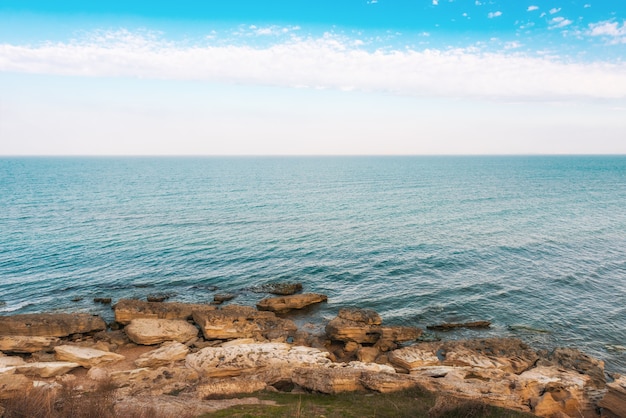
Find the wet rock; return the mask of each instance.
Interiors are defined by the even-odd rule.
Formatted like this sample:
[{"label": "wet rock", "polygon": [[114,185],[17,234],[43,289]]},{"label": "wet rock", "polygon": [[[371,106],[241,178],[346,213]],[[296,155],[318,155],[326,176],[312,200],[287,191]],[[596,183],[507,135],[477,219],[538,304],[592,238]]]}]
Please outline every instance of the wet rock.
[{"label": "wet rock", "polygon": [[173,296],[170,294],[151,294],[146,297],[147,302],[163,302]]},{"label": "wet rock", "polygon": [[275,312],[276,313],[286,313],[292,310],[298,310],[314,304],[326,302],[328,298],[326,295],[311,293],[305,293],[307,294],[302,294],[287,296],[268,298],[261,300],[257,305],[258,310]]},{"label": "wet rock", "polygon": [[491,321],[474,321],[476,322],[456,323],[445,323],[431,326],[427,326],[427,329],[431,330],[440,331],[448,331],[460,328],[480,329],[487,328],[491,326]]},{"label": "wet rock", "polygon": [[213,300],[215,304],[221,304],[227,301],[229,301],[235,298],[237,296],[236,295],[229,293],[224,293],[220,294],[215,294]]},{"label": "wet rock", "polygon": [[338,318],[354,322],[361,323],[365,325],[382,325],[382,319],[378,313],[374,311],[369,309],[349,308],[344,308],[339,310],[338,314]]},{"label": "wet rock", "polygon": [[189,348],[185,345],[178,342],[167,342],[157,349],[141,355],[134,363],[138,368],[154,368],[164,366],[175,361],[184,360],[186,356],[189,352]]},{"label": "wet rock", "polygon": [[616,417],[621,418],[626,418],[626,377],[622,376],[618,376],[613,382],[607,384],[607,392],[603,398],[599,403],[598,406],[602,408],[602,416],[608,418],[612,418]]},{"label": "wet rock", "polygon": [[0,336],[0,351],[4,352],[23,353],[34,353],[34,352],[51,350],[54,346],[59,344],[60,340],[56,337],[28,336]]},{"label": "wet rock", "polygon": [[34,336],[57,337],[65,337],[74,334],[85,334],[106,329],[106,323],[98,316],[88,314],[76,313],[69,314],[61,313],[44,313],[40,314],[25,314],[0,317],[0,336]]},{"label": "wet rock", "polygon": [[302,283],[297,283],[286,282],[282,283],[269,283],[254,287],[249,290],[258,293],[268,293],[285,296],[294,294],[302,290]]},{"label": "wet rock", "polygon": [[215,310],[216,307],[204,304],[193,304],[170,302],[149,302],[133,299],[122,299],[114,306],[115,318],[116,322],[123,324],[128,324],[134,319],[140,319],[144,318],[153,319],[177,319],[182,320],[191,319],[193,311]]},{"label": "wet rock", "polygon": [[112,300],[112,298],[108,297],[97,297],[92,300],[96,303],[105,304],[111,304]]},{"label": "wet rock", "polygon": [[90,368],[105,363],[112,363],[123,360],[125,357],[118,354],[86,347],[66,345],[54,347],[56,359],[60,361],[64,361],[76,363],[86,368]]},{"label": "wet rock", "polygon": [[206,340],[223,340],[243,338],[253,338],[260,341],[265,340],[285,339],[294,336],[297,330],[297,326],[293,322],[289,320],[278,318],[273,312],[261,312],[249,307],[230,305],[219,310],[211,311],[194,311],[193,316],[194,321],[199,325]]},{"label": "wet rock", "polygon": [[168,341],[186,342],[194,338],[198,335],[198,329],[193,325],[184,320],[157,319],[143,318],[132,320],[124,329],[130,340],[137,344],[146,345],[150,345],[159,344]]},{"label": "wet rock", "polygon": [[41,362],[27,363],[16,367],[18,373],[31,376],[38,376],[44,378],[59,376],[63,375],[80,366],[78,363],[60,361],[56,362]]}]

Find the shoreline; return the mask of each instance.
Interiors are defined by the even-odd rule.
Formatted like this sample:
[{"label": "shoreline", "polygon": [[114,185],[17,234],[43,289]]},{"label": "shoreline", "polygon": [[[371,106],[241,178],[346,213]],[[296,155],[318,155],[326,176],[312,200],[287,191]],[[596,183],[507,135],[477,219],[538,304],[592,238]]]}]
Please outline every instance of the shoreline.
[{"label": "shoreline", "polygon": [[[343,308],[326,324],[323,334],[313,327],[298,326],[289,318],[293,312],[300,317],[326,301],[326,295],[296,292],[265,298],[256,307],[122,300],[113,306],[116,321],[108,325],[98,316],[86,314],[38,314],[4,315],[0,326],[0,399],[30,391],[35,386],[56,390],[62,382],[73,381],[88,391],[107,381],[115,387],[116,404],[125,405],[148,395],[156,398],[167,393],[180,393],[200,404],[216,397],[233,397],[263,391],[297,391],[332,394],[356,391],[389,393],[419,386],[438,395],[454,396],[542,416],[574,416],[575,411],[583,411],[585,416],[619,416],[626,408],[626,378],[606,374],[603,362],[572,348],[558,348],[552,351],[535,350],[520,340],[511,338],[477,338],[466,340],[419,341],[424,330],[413,327],[387,326],[375,311],[356,308]],[[445,329],[463,326],[488,327],[486,322],[470,324],[441,324]]]}]

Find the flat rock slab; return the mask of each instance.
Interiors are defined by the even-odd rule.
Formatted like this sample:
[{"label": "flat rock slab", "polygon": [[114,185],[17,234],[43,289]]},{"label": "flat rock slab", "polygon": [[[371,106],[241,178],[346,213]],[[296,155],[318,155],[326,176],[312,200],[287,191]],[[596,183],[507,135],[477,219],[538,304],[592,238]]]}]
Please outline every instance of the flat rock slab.
[{"label": "flat rock slab", "polygon": [[326,302],[328,299],[326,295],[313,293],[305,293],[305,294],[268,298],[263,299],[256,305],[258,310],[269,311],[277,313],[283,313],[304,308],[311,305]]},{"label": "flat rock slab", "polygon": [[0,351],[4,352],[23,353],[32,353],[40,351],[46,351],[51,350],[54,346],[59,344],[60,339],[56,337],[32,336],[0,336]]},{"label": "flat rock slab", "polygon": [[204,304],[192,304],[172,302],[150,302],[133,299],[122,299],[114,306],[115,318],[116,322],[123,324],[128,324],[134,319],[175,319],[182,320],[191,319],[193,311],[216,310],[215,306]]},{"label": "flat rock slab", "polygon": [[169,342],[163,344],[160,348],[143,354],[134,362],[137,367],[142,368],[150,367],[151,368],[160,367],[175,361],[184,360],[189,352],[189,348],[185,345],[179,342]]},{"label": "flat rock slab", "polygon": [[26,363],[21,357],[17,356],[4,356],[0,355],[0,368],[4,368],[26,364]]},{"label": "flat rock slab", "polygon": [[71,362],[58,361],[60,362],[40,362],[28,363],[16,367],[17,372],[26,375],[37,376],[45,378],[64,375],[72,370],[81,366],[80,364]]},{"label": "flat rock slab", "polygon": [[137,344],[146,345],[151,345],[158,344],[169,341],[186,342],[198,336],[198,329],[193,325],[184,320],[156,319],[134,319],[124,329],[130,340]]},{"label": "flat rock slab", "polygon": [[255,344],[244,344],[226,347],[208,347],[187,356],[186,361],[186,366],[197,371],[201,376],[220,378],[244,375],[254,375],[269,384],[281,378],[290,378],[292,370],[296,367],[305,366],[325,366],[331,363],[327,353],[314,348],[297,346],[280,343],[259,343]]},{"label": "flat rock slab", "polygon": [[103,319],[98,316],[88,314],[76,313],[69,314],[63,313],[47,313],[43,314],[26,314],[7,316],[3,316],[0,321],[0,336],[34,336],[57,337],[63,337],[75,334],[89,333],[99,331],[106,329],[106,325]]},{"label": "flat rock slab", "polygon": [[206,340],[224,340],[244,338],[253,338],[257,340],[270,340],[294,336],[297,330],[297,326],[292,321],[276,317],[275,313],[264,311],[258,311],[250,307],[231,305],[215,311],[194,311],[193,316],[194,321],[199,325]]},{"label": "flat rock slab", "polygon": [[55,355],[57,360],[77,363],[86,368],[90,368],[105,363],[111,363],[124,360],[124,356],[118,354],[97,349],[77,346],[65,345],[54,347]]}]

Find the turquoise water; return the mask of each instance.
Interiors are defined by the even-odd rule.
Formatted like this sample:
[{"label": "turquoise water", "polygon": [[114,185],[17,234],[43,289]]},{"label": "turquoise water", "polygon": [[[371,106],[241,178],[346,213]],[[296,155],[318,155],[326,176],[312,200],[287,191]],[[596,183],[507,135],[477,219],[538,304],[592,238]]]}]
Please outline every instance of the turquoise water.
[{"label": "turquoise water", "polygon": [[626,157],[397,157],[257,158],[0,158],[0,312],[5,314],[60,310],[94,312],[113,318],[109,307],[93,304],[92,297],[144,297],[148,294],[173,293],[172,301],[209,302],[216,291],[237,293],[236,303],[252,305],[265,295],[248,291],[251,286],[274,281],[302,281],[306,290],[328,294],[330,303],[309,313],[317,325],[334,316],[340,307],[353,305],[377,310],[388,324],[424,326],[447,321],[492,320],[490,331],[458,331],[445,337],[517,336],[538,348],[572,345],[607,361],[608,370],[626,372],[626,175]]}]

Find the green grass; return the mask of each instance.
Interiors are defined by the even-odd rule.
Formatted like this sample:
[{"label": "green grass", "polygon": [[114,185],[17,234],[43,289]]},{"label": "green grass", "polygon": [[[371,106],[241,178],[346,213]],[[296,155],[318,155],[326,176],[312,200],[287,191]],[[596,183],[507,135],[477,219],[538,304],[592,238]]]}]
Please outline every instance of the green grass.
[{"label": "green grass", "polygon": [[[202,418],[237,417],[241,418],[284,417],[311,418],[315,417],[338,418],[390,417],[397,418],[407,417],[414,418],[467,418],[472,417],[503,418],[512,418],[533,417],[534,415],[493,407],[475,401],[461,400],[450,398],[440,398],[438,403],[436,395],[417,388],[399,392],[387,394],[357,393],[348,393],[335,395],[309,394],[259,393],[255,394],[259,399],[275,401],[278,405],[274,406],[256,405],[241,405],[201,416]],[[437,408],[431,410],[437,402]]]}]

